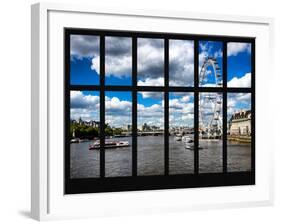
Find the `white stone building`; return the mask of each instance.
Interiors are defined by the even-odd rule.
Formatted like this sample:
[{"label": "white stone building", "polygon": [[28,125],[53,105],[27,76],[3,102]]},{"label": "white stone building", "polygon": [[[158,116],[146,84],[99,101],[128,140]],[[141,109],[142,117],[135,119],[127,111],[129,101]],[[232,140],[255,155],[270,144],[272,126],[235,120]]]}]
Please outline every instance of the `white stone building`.
[{"label": "white stone building", "polygon": [[250,136],[251,134],[251,110],[246,110],[248,111],[242,110],[238,112],[235,112],[231,117],[229,123],[229,134],[232,135],[239,135]]}]

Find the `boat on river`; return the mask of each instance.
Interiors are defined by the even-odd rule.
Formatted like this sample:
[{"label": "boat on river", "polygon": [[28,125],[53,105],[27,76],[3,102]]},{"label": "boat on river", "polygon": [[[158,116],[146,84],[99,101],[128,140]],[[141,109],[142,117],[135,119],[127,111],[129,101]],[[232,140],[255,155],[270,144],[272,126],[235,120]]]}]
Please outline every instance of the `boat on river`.
[{"label": "boat on river", "polygon": [[190,136],[186,135],[182,136],[182,139],[181,140],[186,143],[192,143],[193,141],[193,140]]},{"label": "boat on river", "polygon": [[80,138],[79,140],[79,138],[74,138],[70,140],[70,143],[79,143]]},{"label": "boat on river", "polygon": [[[185,149],[194,150],[194,144],[185,144]],[[198,148],[198,150],[202,150],[203,148],[203,147],[199,145]]]},{"label": "boat on river", "polygon": [[[114,148],[127,147],[129,146],[129,142],[127,141],[105,141],[105,146],[106,150],[108,148]],[[89,146],[89,150],[96,150],[100,149],[100,141],[97,141],[95,142]]]},{"label": "boat on river", "polygon": [[174,138],[176,142],[177,141],[182,141],[182,135],[180,134],[176,134]]}]

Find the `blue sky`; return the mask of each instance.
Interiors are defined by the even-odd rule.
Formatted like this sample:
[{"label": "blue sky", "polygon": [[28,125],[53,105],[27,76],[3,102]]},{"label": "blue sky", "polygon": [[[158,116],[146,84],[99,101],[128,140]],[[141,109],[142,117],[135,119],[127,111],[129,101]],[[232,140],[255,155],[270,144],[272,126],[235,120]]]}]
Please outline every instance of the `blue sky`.
[{"label": "blue sky", "polygon": [[[99,51],[99,37],[88,35],[71,35],[70,83],[74,85],[99,85],[99,69],[100,64]],[[132,39],[127,37],[105,37],[105,85],[132,85]],[[164,82],[164,39],[138,38],[138,85],[163,86]],[[169,60],[170,86],[194,86],[194,42],[187,40],[169,40],[170,50]],[[228,53],[227,57],[228,67],[227,74],[228,86],[235,87],[248,87],[251,79],[251,49],[250,44],[244,43],[228,43],[227,47]],[[139,121],[163,126],[163,93],[147,92],[140,92],[138,95]],[[108,119],[115,126],[122,126],[122,123],[131,122],[131,105],[132,99],[130,93],[122,92],[106,92],[107,114]],[[98,93],[93,91],[72,91],[71,117],[75,119],[79,119],[79,114],[86,120],[94,119],[99,121],[98,106]],[[170,119],[174,124],[180,125],[184,124],[193,125],[193,120],[192,107],[193,97],[189,97],[189,101],[185,101],[188,94],[170,94],[170,100],[177,108],[170,108]],[[206,57],[215,57],[222,71],[222,42],[199,41],[199,71],[203,62]],[[215,80],[212,69],[208,68],[206,72],[206,78],[203,83],[204,86],[214,86]],[[246,108],[250,106],[245,104],[240,106],[237,103],[236,108]],[[148,116],[154,115],[160,119],[148,119]],[[171,120],[172,116],[178,119]]]},{"label": "blue sky", "polygon": [[236,112],[238,112],[242,110],[251,110],[251,93],[228,93],[227,99],[227,103],[228,119],[229,120],[232,114]]},{"label": "blue sky", "polygon": [[[222,42],[208,41],[199,41],[199,76],[201,72],[203,64],[204,66],[204,61],[209,57],[215,58],[220,68],[220,73],[221,75],[223,71],[222,66],[222,59],[223,55],[222,50],[223,46]],[[212,87],[217,85],[214,71],[213,67],[210,65],[205,67],[207,69],[204,73],[204,78],[203,79],[203,75],[199,77],[199,82],[200,86],[208,86]],[[220,81],[222,80],[218,80],[218,82]]]},{"label": "blue sky", "polygon": [[227,50],[228,54],[227,59],[227,78],[228,84],[226,84],[230,87],[251,87],[251,44],[249,43],[239,43],[233,42],[227,44]]},{"label": "blue sky", "polygon": [[[229,42],[227,45],[227,82],[228,80],[227,86],[232,87],[251,87],[251,43]],[[222,48],[223,47],[222,42],[208,41],[199,41],[199,74],[201,70],[204,60],[208,57],[212,57],[216,58],[222,74],[223,70],[222,69],[222,61],[223,57]],[[202,80],[201,86],[214,86],[215,82],[214,69],[210,66],[208,66],[205,75],[205,79]]]}]

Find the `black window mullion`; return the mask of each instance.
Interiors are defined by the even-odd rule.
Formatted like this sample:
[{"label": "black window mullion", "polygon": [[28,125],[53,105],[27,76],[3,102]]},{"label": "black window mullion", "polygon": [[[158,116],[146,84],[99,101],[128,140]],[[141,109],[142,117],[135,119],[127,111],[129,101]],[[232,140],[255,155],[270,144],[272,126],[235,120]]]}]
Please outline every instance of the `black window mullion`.
[{"label": "black window mullion", "polygon": [[251,117],[251,170],[255,177],[255,56],[255,41],[254,39],[251,43],[251,68],[252,72],[251,77],[251,112],[252,110]]},{"label": "black window mullion", "polygon": [[164,146],[165,148],[164,159],[165,175],[169,175],[169,90],[168,92],[169,88],[169,39],[165,38],[164,47],[164,77],[165,83],[164,102],[164,133],[165,139]]},{"label": "black window mullion", "polygon": [[195,40],[194,43],[194,90],[195,88],[194,95],[194,173],[197,174],[199,173],[199,148],[198,150],[199,142],[199,112],[199,93],[198,89],[199,83],[198,71],[199,65],[199,45],[198,40]]},{"label": "black window mullion", "polygon": [[[65,102],[66,110],[64,111],[65,119],[65,133],[64,131],[65,137],[65,161],[64,166],[65,164],[65,171],[64,169],[66,182],[68,182],[70,178],[70,151],[70,145],[69,147],[71,137],[69,132],[70,128],[71,117],[70,116],[70,74],[70,62],[69,64],[70,58],[70,35],[66,29],[65,32],[65,44],[65,62],[64,60],[65,66],[65,74],[66,72],[65,79]],[[64,190],[66,191],[66,184]]]},{"label": "black window mullion", "polygon": [[105,177],[105,92],[104,88],[105,76],[105,37],[106,36],[102,35],[100,37],[100,176],[101,178]]},{"label": "black window mullion", "polygon": [[137,93],[136,89],[137,83],[137,39],[138,38],[134,37],[132,39],[132,84],[133,88],[132,95],[132,176],[137,176]]},{"label": "black window mullion", "polygon": [[227,171],[227,43],[225,40],[223,43],[223,84],[224,93],[223,91],[223,120],[223,133],[222,137],[223,149],[223,172],[226,173]]}]

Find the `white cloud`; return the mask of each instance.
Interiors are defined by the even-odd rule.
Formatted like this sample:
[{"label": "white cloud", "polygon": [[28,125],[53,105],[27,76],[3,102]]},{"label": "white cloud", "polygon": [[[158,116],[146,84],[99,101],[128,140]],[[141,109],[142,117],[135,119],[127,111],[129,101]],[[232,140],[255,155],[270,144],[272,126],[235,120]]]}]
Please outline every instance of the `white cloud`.
[{"label": "white cloud", "polygon": [[235,77],[233,78],[229,81],[228,80],[227,86],[230,87],[251,87],[251,73],[246,73],[245,75],[240,78]]},{"label": "white cloud", "polygon": [[[100,100],[98,95],[89,94],[79,91],[71,91],[71,119],[76,119],[77,121],[80,117],[84,120],[94,120],[99,121],[99,106],[100,108],[99,100]],[[132,102],[129,100],[122,100],[117,97],[111,97],[105,96],[105,119],[107,124],[108,122],[110,126],[118,127],[122,127],[126,124],[131,124],[132,120]],[[169,100],[169,109],[170,113],[171,125],[184,126],[193,126],[193,116],[194,110],[193,99],[190,95],[180,96],[180,97]],[[138,121],[138,126],[140,126],[144,123],[151,125],[155,125],[163,128],[164,124],[164,112],[163,93],[155,93],[160,95],[159,99],[163,99],[158,101],[157,101],[151,105],[145,105],[145,103],[137,103]]]},{"label": "white cloud", "polygon": [[138,79],[142,80],[151,79],[157,79],[161,77],[163,78],[164,76],[164,39],[158,39],[142,38],[138,38],[138,46],[137,55],[138,59],[137,63],[138,73]]},{"label": "white cloud", "polygon": [[77,57],[75,58],[81,59],[84,57],[91,58],[95,57],[99,55],[99,50],[100,40],[99,36],[83,35],[71,35],[70,40],[70,52],[72,57]]},{"label": "white cloud", "polygon": [[100,104],[99,102],[100,100],[98,95],[84,95],[83,92],[79,91],[71,91],[70,95],[71,119],[79,120],[80,116],[83,120],[88,120],[86,121],[93,120],[99,120],[99,110]]},{"label": "white cloud", "polygon": [[239,53],[244,52],[251,53],[251,44],[249,43],[242,43],[232,42],[227,44],[227,56],[237,56]]},{"label": "white cloud", "polygon": [[170,86],[193,86],[194,78],[194,43],[193,41],[185,40],[170,40],[169,43],[169,75],[170,79],[169,82]]},{"label": "white cloud", "polygon": [[131,112],[132,103],[130,101],[120,100],[120,99],[116,97],[111,97],[113,98],[106,97],[105,100],[105,104],[106,114],[119,113],[120,113],[120,116],[122,116],[126,114],[128,114],[128,112]]},{"label": "white cloud", "polygon": [[164,84],[164,79],[163,77],[160,77],[152,79],[150,78],[146,78],[146,79],[142,81],[143,80],[139,80],[137,83],[138,86],[163,86]]},{"label": "white cloud", "polygon": [[[108,76],[114,76],[120,78],[127,76],[130,76],[132,72],[132,40],[131,38],[123,37],[106,37],[105,40],[105,75]],[[99,56],[92,58],[92,62],[91,69],[96,71],[99,73],[100,60]]]},{"label": "white cloud", "polygon": [[71,108],[77,108],[81,109],[90,108],[92,109],[99,108],[99,96],[97,95],[85,95],[80,91],[71,91],[70,95],[71,101]]},{"label": "white cloud", "polygon": [[97,57],[92,58],[92,62],[91,69],[96,71],[98,75],[100,72],[100,56],[95,56]]}]

